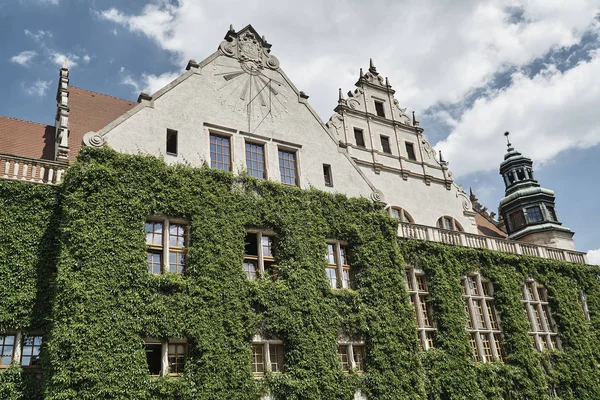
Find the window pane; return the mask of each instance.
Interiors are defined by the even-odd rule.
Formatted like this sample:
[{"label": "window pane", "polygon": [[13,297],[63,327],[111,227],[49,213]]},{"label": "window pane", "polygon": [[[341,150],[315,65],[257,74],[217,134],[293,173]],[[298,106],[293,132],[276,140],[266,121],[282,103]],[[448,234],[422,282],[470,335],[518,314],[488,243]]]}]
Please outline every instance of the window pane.
[{"label": "window pane", "polygon": [[163,226],[162,222],[146,222],[146,244],[151,245],[162,246],[162,230]]},{"label": "window pane", "polygon": [[330,286],[330,287],[334,289],[337,288],[337,268],[333,268],[329,267],[325,269],[329,280]]},{"label": "window pane", "polygon": [[150,375],[160,375],[162,362],[161,363],[162,355],[162,344],[158,343],[146,343],[145,346],[146,356]]},{"label": "window pane", "polygon": [[295,153],[281,150],[279,150],[279,162],[281,182],[285,184],[297,185],[297,173],[296,164]]},{"label": "window pane", "polygon": [[169,272],[174,273],[182,273],[184,268],[185,262],[185,254],[181,252],[170,252],[169,257]]},{"label": "window pane", "polygon": [[262,253],[264,257],[275,257],[274,248],[274,238],[263,234],[262,237]]},{"label": "window pane", "polygon": [[169,229],[169,247],[176,247],[183,248],[185,245],[185,225],[175,224],[171,223]]},{"label": "window pane", "polygon": [[230,139],[227,137],[223,137],[215,135],[210,135],[210,147],[211,167],[219,170],[230,171],[229,155],[230,157]]},{"label": "window pane", "polygon": [[252,176],[259,179],[264,179],[265,175],[265,167],[264,150],[263,145],[251,143],[246,143],[246,165],[248,173]]},{"label": "window pane", "polygon": [[357,146],[360,147],[364,148],[365,146],[363,131],[357,128],[354,128],[354,135],[356,143]]},{"label": "window pane", "polygon": [[27,335],[23,337],[22,352],[21,365],[26,366],[35,365],[39,364],[39,355],[40,349],[42,342],[42,336],[33,336]]},{"label": "window pane", "polygon": [[338,354],[341,365],[343,370],[346,371],[350,370],[350,365],[348,355],[348,346],[344,345],[340,345],[342,346],[338,346]]},{"label": "window pane", "polygon": [[332,265],[337,265],[337,259],[335,249],[335,245],[333,244],[327,244],[327,255],[328,263]]},{"label": "window pane", "polygon": [[271,372],[283,372],[284,368],[284,362],[283,345],[278,345],[270,344],[269,348],[270,354]]},{"label": "window pane", "polygon": [[148,252],[147,257],[148,269],[149,273],[154,274],[160,274],[162,269],[161,267],[162,265],[162,253],[160,252]]},{"label": "window pane", "polygon": [[15,335],[2,335],[0,338],[0,366],[7,366],[11,365],[14,348]]},{"label": "window pane", "polygon": [[528,220],[531,222],[535,222],[542,221],[543,219],[540,207],[539,206],[535,206],[526,209]]},{"label": "window pane", "polygon": [[409,160],[416,160],[416,157],[414,149],[414,145],[411,143],[406,142],[405,145],[407,153]]},{"label": "window pane", "polygon": [[183,372],[185,361],[185,354],[186,344],[168,344],[168,354],[169,374],[180,374]]},{"label": "window pane", "polygon": [[264,344],[252,344],[252,372],[256,375],[263,375],[265,371],[264,366]]},{"label": "window pane", "polygon": [[357,371],[362,372],[364,371],[364,367],[365,351],[364,346],[360,345],[354,345],[353,347],[354,363],[357,370]]},{"label": "window pane", "polygon": [[246,275],[249,280],[255,280],[257,277],[257,271],[256,264],[254,261],[246,260],[243,265],[244,271]]}]

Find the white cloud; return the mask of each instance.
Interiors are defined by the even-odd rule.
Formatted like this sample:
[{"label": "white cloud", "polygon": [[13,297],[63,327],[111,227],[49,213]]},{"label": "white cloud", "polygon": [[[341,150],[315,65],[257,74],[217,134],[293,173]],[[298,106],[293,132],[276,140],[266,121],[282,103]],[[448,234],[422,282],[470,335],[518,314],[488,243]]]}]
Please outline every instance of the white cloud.
[{"label": "white cloud", "polygon": [[587,254],[588,259],[588,263],[594,265],[600,265],[600,247],[599,249],[589,250]]},{"label": "white cloud", "polygon": [[58,5],[59,5],[59,0],[38,0],[38,3],[41,4]]},{"label": "white cloud", "polygon": [[86,55],[83,56],[82,59],[84,62],[85,63],[89,63],[91,61],[91,57],[90,56],[86,54]]},{"label": "white cloud", "polygon": [[19,64],[23,66],[29,66],[30,61],[37,55],[37,51],[24,51],[10,58],[11,62]]},{"label": "white cloud", "polygon": [[24,84],[26,83],[22,83],[21,86],[24,91],[26,95],[40,97],[44,97],[52,81],[43,81],[39,79],[29,85]]},{"label": "white cloud", "polygon": [[25,36],[29,37],[33,39],[38,42],[39,42],[46,38],[52,38],[53,36],[52,32],[51,31],[39,30],[35,32],[33,32],[25,28],[24,32]]},{"label": "white cloud", "polygon": [[167,72],[160,75],[148,74],[145,73],[137,80],[130,75],[126,73],[124,67],[121,67],[120,71],[123,76],[120,84],[131,86],[135,94],[139,94],[141,92],[145,92],[150,94],[154,93],[168,84],[181,75],[181,73],[175,72]]},{"label": "white cloud", "polygon": [[80,56],[72,54],[65,54],[58,52],[51,51],[49,57],[50,57],[50,61],[59,66],[63,66],[66,59],[67,67],[72,68],[78,65],[78,61],[80,60]]},{"label": "white cloud", "polygon": [[251,22],[256,29],[274,42],[273,54],[281,60],[283,68],[299,87],[311,96],[311,102],[324,119],[328,118],[335,104],[338,86],[350,90],[358,75],[358,68],[367,66],[369,57],[373,57],[380,72],[389,76],[402,106],[422,110],[439,102],[458,102],[475,89],[487,84],[496,73],[508,70],[512,66],[523,66],[553,50],[577,44],[586,32],[597,29],[596,13],[600,4],[600,0],[582,0],[562,1],[530,0],[521,5],[522,19],[511,18],[517,2],[513,0],[501,0],[494,2],[439,0],[408,0],[401,2],[374,1],[368,4],[347,1],[329,2],[310,0],[297,3],[273,1],[268,4],[252,2],[240,4],[231,0],[179,1],[157,0],[145,6],[138,15],[130,15],[116,8],[98,12],[100,17],[147,37],[164,49],[174,54],[176,63],[182,67],[190,57],[200,60],[214,51],[230,23],[238,29]]},{"label": "white cloud", "polygon": [[501,162],[505,145],[503,132],[511,130],[511,141],[517,150],[538,162],[548,162],[561,151],[571,148],[587,148],[600,143],[600,124],[598,124],[598,106],[600,100],[600,51],[593,51],[591,60],[583,62],[564,72],[559,71],[553,65],[547,67],[531,79],[520,72],[513,73],[509,87],[498,90],[490,97],[479,98],[469,110],[465,111],[449,136],[437,146],[451,162],[450,167],[457,176],[476,171],[484,171],[496,169]]}]

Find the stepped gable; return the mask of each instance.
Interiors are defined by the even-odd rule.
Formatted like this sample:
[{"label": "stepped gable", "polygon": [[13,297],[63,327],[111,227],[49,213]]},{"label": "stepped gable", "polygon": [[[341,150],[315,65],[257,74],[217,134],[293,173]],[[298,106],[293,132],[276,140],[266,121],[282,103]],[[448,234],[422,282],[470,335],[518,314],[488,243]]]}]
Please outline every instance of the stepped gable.
[{"label": "stepped gable", "polygon": [[0,116],[0,153],[17,156],[39,159],[54,160],[54,136],[55,126],[49,125],[7,117]]},{"label": "stepped gable", "polygon": [[69,89],[69,141],[70,147],[69,160],[74,162],[83,144],[83,137],[86,132],[99,130],[138,104],[136,101],[130,101],[106,95],[72,86]]}]

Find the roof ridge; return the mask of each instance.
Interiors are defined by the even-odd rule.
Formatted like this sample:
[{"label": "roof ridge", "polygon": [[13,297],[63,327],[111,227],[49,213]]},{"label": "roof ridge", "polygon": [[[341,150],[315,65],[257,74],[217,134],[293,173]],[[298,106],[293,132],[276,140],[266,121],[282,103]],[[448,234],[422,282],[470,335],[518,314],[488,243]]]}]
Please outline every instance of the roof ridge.
[{"label": "roof ridge", "polygon": [[38,122],[25,120],[23,119],[13,117],[5,116],[0,115],[0,118],[3,118],[21,122],[25,122],[27,123],[40,125],[47,126],[54,126],[44,123]]},{"label": "roof ridge", "polygon": [[113,99],[122,101],[130,103],[136,103],[136,101],[130,100],[125,99],[102,93],[83,88],[77,86],[71,85],[70,84],[70,88],[74,88],[91,93],[97,94],[102,96],[111,98]]}]

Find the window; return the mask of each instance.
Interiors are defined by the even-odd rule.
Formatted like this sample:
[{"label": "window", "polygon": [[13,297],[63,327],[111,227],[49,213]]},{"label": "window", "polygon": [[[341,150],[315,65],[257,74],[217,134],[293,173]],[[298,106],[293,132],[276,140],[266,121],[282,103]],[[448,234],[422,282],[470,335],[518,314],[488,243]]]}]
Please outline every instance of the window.
[{"label": "window", "polygon": [[409,142],[405,142],[405,146],[407,153],[407,155],[409,160],[416,161],[416,156],[414,148],[414,144]]},{"label": "window", "polygon": [[210,148],[211,168],[218,169],[216,170],[230,171],[231,167],[230,148],[230,139],[231,138],[212,134],[210,136]]},{"label": "window", "polygon": [[336,241],[334,242],[327,243],[327,256],[328,264],[326,269],[326,273],[329,280],[330,287],[333,289],[340,287],[346,289],[354,289],[354,279],[353,272],[348,260],[348,254],[346,245]]},{"label": "window", "polygon": [[259,231],[257,232],[248,232],[245,239],[245,252],[243,268],[246,275],[249,280],[255,280],[259,276],[264,276],[265,272],[269,272],[274,279],[277,271],[276,262],[276,236],[273,234]]},{"label": "window", "polygon": [[[187,227],[184,223],[166,219],[161,220],[148,220],[145,225],[146,237],[148,271],[152,274],[159,274],[167,272],[177,273],[179,274],[183,272],[185,261],[187,231]],[[168,264],[165,266],[163,260],[168,260]]]},{"label": "window", "polygon": [[0,337],[0,368],[9,367],[12,361],[15,348],[15,335],[11,334],[2,334]]},{"label": "window", "polygon": [[21,366],[35,366],[39,365],[40,357],[39,359],[40,350],[43,339],[41,335],[24,335],[23,337],[21,353]]},{"label": "window", "polygon": [[279,165],[281,181],[282,183],[292,185],[297,185],[297,174],[296,157],[296,153],[294,152],[282,150],[281,149],[278,151],[279,159]]},{"label": "window", "polygon": [[487,362],[502,361],[502,334],[498,317],[494,306],[493,287],[490,281],[484,278],[479,274],[470,274],[461,280],[463,287],[463,296],[467,313],[468,322],[466,327],[469,334],[469,340],[473,353],[474,360],[480,362]]},{"label": "window", "polygon": [[145,342],[145,349],[147,362],[148,366],[149,374],[155,376],[179,375],[183,373],[185,364],[186,352],[187,348],[186,341],[181,339],[171,339],[167,340],[147,339]]},{"label": "window", "polygon": [[389,137],[381,135],[380,137],[382,149],[383,152],[387,154],[391,154],[391,150]]},{"label": "window", "polygon": [[546,206],[548,217],[549,220],[552,221],[558,221],[555,211],[554,207],[548,206]]},{"label": "window", "polygon": [[264,146],[260,144],[246,142],[245,146],[246,154],[246,165],[248,174],[256,178],[260,179],[264,179],[266,175],[265,170],[265,163]]},{"label": "window", "polygon": [[414,220],[410,214],[405,210],[399,207],[389,207],[390,216],[396,219],[401,222],[406,223],[414,223]]},{"label": "window", "polygon": [[331,166],[327,164],[323,164],[324,181],[326,186],[333,187],[332,174],[331,170]]},{"label": "window", "polygon": [[255,336],[252,345],[252,371],[255,376],[262,376],[268,372],[273,373],[284,372],[285,366],[284,348],[283,343],[279,340],[264,340],[259,336]]},{"label": "window", "polygon": [[177,155],[177,150],[178,142],[177,138],[178,132],[175,130],[167,129],[166,142],[166,150],[167,154],[176,155]]},{"label": "window", "polygon": [[459,222],[457,221],[452,217],[446,216],[444,216],[439,218],[436,224],[437,228],[443,229],[462,232],[464,230],[463,229]]},{"label": "window", "polygon": [[535,206],[533,207],[526,208],[527,218],[530,223],[533,222],[538,222],[543,220],[543,218],[541,210],[539,206]]},{"label": "window", "polygon": [[436,329],[434,324],[431,305],[428,300],[429,294],[427,284],[424,273],[411,267],[405,270],[405,280],[409,295],[410,303],[414,306],[417,323],[417,333],[421,346],[425,351],[435,346],[435,339]]},{"label": "window", "polygon": [[525,225],[526,224],[524,215],[521,209],[510,214],[509,218],[512,225],[513,230],[515,230]]},{"label": "window", "polygon": [[346,340],[338,341],[338,356],[343,372],[350,372],[352,369],[359,373],[364,372],[365,364],[365,350],[364,341],[359,341],[353,342]]},{"label": "window", "polygon": [[366,147],[365,144],[363,130],[358,128],[354,128],[354,136],[357,148],[358,147],[364,148]]},{"label": "window", "polygon": [[556,325],[550,313],[546,289],[541,285],[530,279],[525,282],[522,287],[523,293],[523,297],[522,301],[530,322],[530,334],[534,340],[534,346],[540,351],[551,349],[560,349],[560,343],[558,339]]},{"label": "window", "polygon": [[376,115],[381,117],[385,117],[384,104],[382,101],[375,100],[374,102],[376,113]]}]

